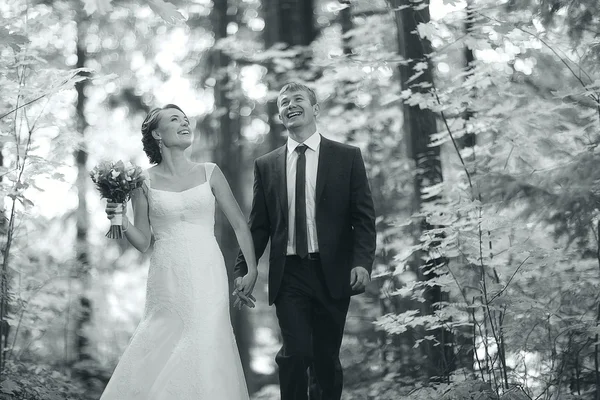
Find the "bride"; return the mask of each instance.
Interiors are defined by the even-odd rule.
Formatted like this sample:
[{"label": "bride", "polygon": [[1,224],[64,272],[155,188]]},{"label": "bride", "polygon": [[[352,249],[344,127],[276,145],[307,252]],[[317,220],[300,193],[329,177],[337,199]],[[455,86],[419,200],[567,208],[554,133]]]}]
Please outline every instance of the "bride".
[{"label": "bride", "polygon": [[[184,150],[193,143],[188,119],[181,109],[173,104],[150,111],[142,125],[142,141],[144,150],[153,166],[144,172],[146,179],[143,186],[132,195],[134,224],[123,214],[123,227],[127,240],[142,253],[149,249],[152,233],[155,239],[148,276],[145,307],[142,319],[102,395],[100,400],[197,400],[201,399],[222,400],[247,400],[249,396],[230,320],[228,279],[223,257],[214,236],[214,221],[215,203],[218,202],[234,229],[243,254],[249,262],[248,273],[234,293],[238,296],[234,305],[254,307],[252,292],[257,278],[256,260],[250,230],[221,170],[213,163],[194,164],[184,156]],[[109,219],[115,216],[117,204],[107,203],[106,212]]]}]

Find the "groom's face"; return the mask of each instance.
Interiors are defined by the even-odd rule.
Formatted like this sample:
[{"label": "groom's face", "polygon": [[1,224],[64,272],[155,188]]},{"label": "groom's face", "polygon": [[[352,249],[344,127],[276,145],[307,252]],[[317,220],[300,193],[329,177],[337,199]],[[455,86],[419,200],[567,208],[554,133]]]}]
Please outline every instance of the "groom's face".
[{"label": "groom's face", "polygon": [[318,112],[318,104],[311,104],[311,102],[308,93],[303,90],[294,91],[290,90],[285,92],[280,95],[277,102],[279,115],[285,127],[289,129],[290,128],[298,127],[308,125],[315,122],[315,117]]}]

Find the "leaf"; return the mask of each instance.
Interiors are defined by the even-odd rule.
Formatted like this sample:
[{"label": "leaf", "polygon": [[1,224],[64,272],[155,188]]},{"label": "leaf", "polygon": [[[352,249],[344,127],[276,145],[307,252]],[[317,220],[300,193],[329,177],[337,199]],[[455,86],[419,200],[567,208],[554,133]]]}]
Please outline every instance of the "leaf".
[{"label": "leaf", "polygon": [[29,42],[29,40],[26,36],[18,34],[12,34],[5,28],[0,26],[0,44],[7,44],[11,46],[16,53],[20,50],[20,46],[25,44]]},{"label": "leaf", "polygon": [[433,24],[429,23],[419,23],[417,27],[417,31],[419,35],[422,39],[429,39],[430,41],[436,38],[439,34],[440,33],[438,28],[436,28]]},{"label": "leaf", "polygon": [[401,11],[410,7],[412,6],[409,5],[402,5],[391,9],[391,11]]},{"label": "leaf", "polygon": [[57,172],[56,172],[52,174],[51,178],[54,180],[60,181],[63,182],[65,181],[65,175],[61,173]]},{"label": "leaf", "polygon": [[164,20],[170,24],[177,24],[182,22],[186,20],[186,19],[176,8],[173,4],[166,2],[162,0],[148,0],[148,4],[152,10],[160,16]]},{"label": "leaf", "polygon": [[2,393],[9,394],[14,394],[15,392],[20,390],[20,386],[15,382],[9,379],[8,379],[0,383],[0,390]]},{"label": "leaf", "polygon": [[89,68],[76,68],[70,70],[64,71],[60,71],[53,77],[50,87],[45,90],[42,94],[38,96],[38,99],[42,98],[46,96],[54,94],[67,89],[71,89],[76,83],[83,81],[90,78],[95,71]]},{"label": "leaf", "polygon": [[111,2],[113,0],[82,0],[84,4],[84,11],[89,15],[94,14],[92,13],[97,12],[102,15],[106,14],[113,9]]},{"label": "leaf", "polygon": [[34,205],[34,203],[30,200],[26,198],[23,196],[18,198],[25,207],[33,207]]},{"label": "leaf", "polygon": [[348,3],[331,2],[327,4],[326,8],[328,12],[332,12],[337,13],[349,7],[350,7],[349,1]]}]

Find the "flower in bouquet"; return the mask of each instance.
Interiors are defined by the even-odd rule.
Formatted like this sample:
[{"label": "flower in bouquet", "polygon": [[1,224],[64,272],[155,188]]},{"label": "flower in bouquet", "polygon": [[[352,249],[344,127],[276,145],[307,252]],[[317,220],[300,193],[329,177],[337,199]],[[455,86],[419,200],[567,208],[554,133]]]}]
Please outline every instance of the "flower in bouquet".
[{"label": "flower in bouquet", "polygon": [[130,198],[132,191],[142,186],[144,179],[141,168],[129,162],[125,163],[121,161],[115,162],[102,162],[93,168],[90,173],[90,177],[95,184],[102,198],[106,198],[109,202],[121,204],[117,210],[118,214],[111,220],[111,227],[106,236],[110,238],[119,239],[123,237],[122,217],[123,206]]}]

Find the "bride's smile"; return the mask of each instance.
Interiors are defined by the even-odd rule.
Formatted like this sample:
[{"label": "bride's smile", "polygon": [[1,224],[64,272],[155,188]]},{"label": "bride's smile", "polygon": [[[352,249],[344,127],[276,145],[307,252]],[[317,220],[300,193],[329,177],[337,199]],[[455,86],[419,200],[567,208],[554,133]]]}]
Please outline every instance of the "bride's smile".
[{"label": "bride's smile", "polygon": [[187,116],[179,110],[175,109],[166,109],[160,111],[158,123],[155,132],[155,134],[165,148],[186,148],[190,146],[193,140],[193,135]]}]

